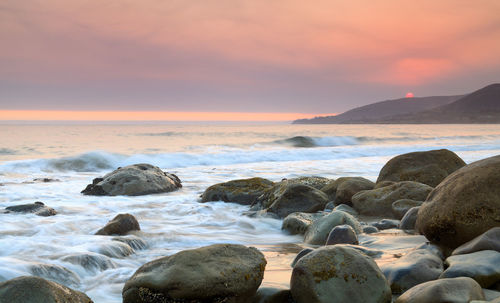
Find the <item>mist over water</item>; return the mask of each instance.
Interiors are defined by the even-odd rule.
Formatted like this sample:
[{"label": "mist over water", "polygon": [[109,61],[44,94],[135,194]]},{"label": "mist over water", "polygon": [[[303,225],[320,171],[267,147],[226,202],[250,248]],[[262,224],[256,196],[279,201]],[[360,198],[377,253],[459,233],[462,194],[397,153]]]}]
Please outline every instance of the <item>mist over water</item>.
[{"label": "mist over water", "polygon": [[[237,243],[267,248],[276,244],[301,243],[302,238],[281,233],[281,220],[265,218],[250,218],[241,214],[249,207],[223,202],[199,203],[199,195],[211,184],[240,178],[263,177],[275,181],[298,176],[311,175],[335,178],[342,176],[362,176],[375,181],[381,167],[393,156],[408,152],[444,148],[454,151],[468,163],[483,158],[500,154],[500,128],[496,125],[353,125],[172,124],[88,124],[34,125],[0,124],[0,211],[9,206],[41,201],[59,212],[56,216],[49,217],[21,214],[0,214],[0,282],[22,275],[38,275],[86,292],[95,302],[121,302],[121,290],[125,281],[145,262],[186,249],[217,243]],[[183,188],[173,193],[131,197],[102,197],[84,196],[79,193],[93,179],[118,167],[135,163],[149,163],[176,174],[183,181]],[[121,237],[97,236],[92,235],[118,213],[130,213],[138,219],[142,230],[136,234]],[[33,181],[36,178],[50,178],[53,182]]]}]

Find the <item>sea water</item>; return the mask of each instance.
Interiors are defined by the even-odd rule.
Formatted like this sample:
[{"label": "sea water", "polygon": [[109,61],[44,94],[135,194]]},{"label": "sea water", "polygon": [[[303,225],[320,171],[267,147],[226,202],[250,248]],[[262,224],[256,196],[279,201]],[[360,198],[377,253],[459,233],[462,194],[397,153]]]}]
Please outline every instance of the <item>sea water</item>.
[{"label": "sea water", "polygon": [[[299,125],[277,124],[195,123],[38,123],[4,122],[0,127],[0,211],[9,206],[41,201],[58,212],[57,216],[41,217],[30,214],[0,214],[0,282],[23,275],[37,275],[85,292],[96,302],[121,302],[121,291],[126,280],[144,263],[182,250],[218,243],[234,243],[255,246],[264,251],[276,268],[290,261],[281,257],[281,251],[300,249],[303,237],[289,235],[281,231],[281,220],[262,217],[251,218],[243,214],[249,207],[236,204],[220,202],[200,203],[200,196],[207,187],[213,184],[240,178],[261,177],[274,181],[301,176],[321,176],[331,178],[346,176],[361,176],[375,181],[382,166],[393,156],[409,152],[446,148],[456,153],[468,163],[500,153],[500,125]],[[132,197],[105,197],[85,196],[80,193],[91,180],[116,168],[135,163],[150,163],[176,175],[182,180],[183,188],[171,193]],[[130,213],[138,219],[142,232],[123,237],[95,236],[95,232],[119,213]],[[268,271],[264,281],[265,286],[279,286],[286,283]],[[45,177],[52,182],[42,182]]]}]

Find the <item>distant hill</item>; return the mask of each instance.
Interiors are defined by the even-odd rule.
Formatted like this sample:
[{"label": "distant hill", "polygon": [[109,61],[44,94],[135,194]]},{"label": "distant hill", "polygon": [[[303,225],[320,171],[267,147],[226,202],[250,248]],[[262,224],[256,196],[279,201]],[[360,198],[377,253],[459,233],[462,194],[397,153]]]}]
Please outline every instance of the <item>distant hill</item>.
[{"label": "distant hill", "polygon": [[463,95],[457,96],[439,96],[423,97],[405,98],[383,101],[356,108],[335,116],[316,117],[311,119],[301,119],[293,122],[295,124],[326,124],[371,123],[381,119],[406,114],[423,111],[451,103],[463,97]]},{"label": "distant hill", "polygon": [[459,96],[442,96],[438,97],[408,98],[384,101],[353,109],[337,116],[318,117],[311,119],[303,119],[294,121],[293,124],[342,124],[357,123],[361,124],[365,123],[370,124],[407,124],[472,123],[500,123],[500,84],[492,84],[470,94]]}]

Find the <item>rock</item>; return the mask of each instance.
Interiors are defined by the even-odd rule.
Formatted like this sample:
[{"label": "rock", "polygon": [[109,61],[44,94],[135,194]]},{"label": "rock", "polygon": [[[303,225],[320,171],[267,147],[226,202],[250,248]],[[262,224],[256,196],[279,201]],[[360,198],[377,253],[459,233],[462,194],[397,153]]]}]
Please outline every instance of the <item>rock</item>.
[{"label": "rock", "polygon": [[371,224],[379,230],[383,230],[387,229],[396,228],[399,226],[400,222],[399,220],[385,219],[383,219],[377,222]]},{"label": "rock", "polygon": [[294,259],[291,264],[291,267],[294,267],[297,262],[304,256],[315,250],[308,248],[304,248],[306,249],[303,249],[298,253]]},{"label": "rock", "polygon": [[261,178],[251,178],[249,179],[243,179],[230,181],[213,185],[206,189],[202,196],[201,202],[216,201],[232,202],[244,205],[250,205],[267,190],[273,186],[274,182]]},{"label": "rock", "polygon": [[300,184],[309,186],[319,190],[322,188],[332,180],[324,177],[314,176],[303,176],[301,177],[285,179],[283,180],[290,184]]},{"label": "rock", "polygon": [[85,195],[96,195],[98,196],[107,195],[111,196],[122,195],[134,196],[170,192],[182,187],[181,182],[176,175],[164,172],[158,167],[148,164],[136,164],[117,169],[101,178],[95,178],[92,184],[90,184],[81,192]]},{"label": "rock", "polygon": [[[335,207],[335,205],[333,201],[329,201],[325,206],[324,211],[328,211],[328,212],[332,211]],[[345,205],[344,203],[343,205]]]},{"label": "rock", "polygon": [[340,225],[334,227],[329,234],[326,243],[326,245],[344,244],[349,244],[358,245],[359,243],[356,233],[353,228],[349,225]]},{"label": "rock", "polygon": [[293,299],[292,299],[290,290],[286,289],[266,287],[260,287],[251,302],[254,303],[294,303]]},{"label": "rock", "polygon": [[307,229],[313,222],[315,220],[325,215],[320,213],[308,213],[296,212],[288,215],[283,221],[281,229],[288,231],[291,235],[298,234],[304,234]]},{"label": "rock", "polygon": [[116,237],[112,238],[112,241],[116,241],[124,243],[131,247],[132,249],[136,250],[140,250],[144,249],[148,247],[148,243],[142,239],[136,236],[132,235],[128,235],[126,236],[120,237]]},{"label": "rock", "polygon": [[414,207],[409,210],[406,213],[403,217],[400,222],[399,228],[403,230],[414,230],[417,219],[418,211],[420,207]]},{"label": "rock", "polygon": [[263,198],[262,204],[264,208],[267,208],[267,211],[277,214],[281,219],[294,212],[300,212],[313,213],[323,209],[328,201],[326,194],[312,187],[306,185],[289,183],[290,182],[282,182],[279,184],[274,186],[258,199]]},{"label": "rock", "polygon": [[132,231],[137,231],[141,229],[138,222],[134,216],[129,214],[118,214],[102,228],[97,231],[95,235],[124,235]]},{"label": "rock", "polygon": [[185,250],[170,256],[154,260],[141,266],[125,284],[122,294],[124,303],[152,302],[153,298],[159,302],[190,302],[190,300],[208,302],[248,302],[255,294],[263,278],[266,261],[262,253],[255,248],[231,244],[217,244],[196,249]]},{"label": "rock", "polygon": [[435,280],[440,276],[443,271],[443,263],[440,257],[437,256],[429,250],[423,249],[418,249],[408,253],[394,262],[383,265],[381,269],[390,284],[392,292],[398,294],[402,293],[414,286],[428,281]]},{"label": "rock", "polygon": [[403,199],[395,201],[392,205],[392,212],[395,218],[401,220],[407,212],[411,208],[420,206],[423,202],[424,201],[417,201],[409,199]]},{"label": "rock", "polygon": [[54,282],[48,281],[42,278],[33,276],[23,276],[0,283],[0,302],[19,303],[66,302],[64,303],[94,303],[88,296],[83,293]]},{"label": "rock", "polygon": [[391,292],[388,283],[376,264],[371,258],[360,252],[352,248],[341,245],[334,245],[322,247],[308,254],[299,260],[293,269],[290,284],[290,288],[293,299],[299,303],[340,302],[391,302]]},{"label": "rock", "polygon": [[38,201],[31,204],[26,204],[6,207],[5,209],[8,213],[9,212],[32,213],[39,216],[52,216],[57,214],[57,213],[54,209],[47,206],[43,203]]},{"label": "rock", "polygon": [[60,180],[59,179],[47,178],[35,178],[34,177],[33,182],[38,183],[43,183],[56,182],[60,182]]},{"label": "rock", "polygon": [[368,225],[364,225],[363,228],[362,232],[368,234],[375,233],[379,232],[378,228],[377,228],[374,226]]},{"label": "rock", "polygon": [[73,254],[65,256],[66,257],[61,258],[62,261],[81,266],[86,270],[95,273],[106,270],[110,268],[117,268],[118,266],[113,260],[106,256],[100,254],[92,253],[85,253],[83,254]]},{"label": "rock", "polygon": [[500,177],[500,155],[472,163],[454,172],[439,184],[429,195],[425,203],[420,207],[416,224],[419,232],[425,235],[430,241],[448,248],[453,249],[495,227],[500,226]]},{"label": "rock", "polygon": [[76,273],[62,266],[53,264],[35,263],[29,267],[29,269],[33,275],[46,279],[59,283],[64,283],[64,285],[70,285],[73,287],[78,287],[80,283],[80,279]]},{"label": "rock", "polygon": [[380,181],[382,182],[377,182],[375,185],[374,189],[376,189],[392,185],[398,182],[392,181]]},{"label": "rock", "polygon": [[442,260],[444,260],[445,259],[443,250],[438,246],[429,242],[426,242],[419,245],[414,249],[422,249],[430,251],[432,253],[437,256]]},{"label": "rock", "polygon": [[419,303],[423,302],[444,303],[467,303],[473,300],[484,300],[484,295],[480,285],[477,282],[470,278],[464,277],[459,277],[461,278],[442,279],[426,282],[415,286],[408,290],[395,301],[395,303]]},{"label": "rock", "polygon": [[342,204],[346,204],[350,205],[352,196],[356,193],[362,190],[374,189],[372,188],[376,185],[371,181],[361,177],[342,177],[330,182],[320,189],[328,195],[329,200],[334,200],[336,205]]},{"label": "rock", "polygon": [[500,281],[500,252],[489,250],[485,250],[467,254],[450,256],[445,260],[445,264],[449,267],[441,274],[440,278],[470,277],[480,284],[483,288],[488,288]]},{"label": "rock", "polygon": [[380,171],[377,183],[385,181],[393,181],[397,182],[404,181],[413,181],[426,184],[432,187],[436,186],[446,177],[458,169],[466,165],[464,161],[454,153],[445,149],[420,152],[413,152],[397,156],[388,161]]},{"label": "rock", "polygon": [[342,244],[342,246],[352,248],[357,250],[372,258],[377,258],[381,256],[384,252],[381,250],[373,249],[358,245],[346,244]]},{"label": "rock", "polygon": [[452,253],[452,255],[466,254],[478,251],[485,250],[492,250],[500,252],[500,227],[495,227],[482,234],[478,236],[470,241],[463,244],[455,249]]},{"label": "rock", "polygon": [[363,191],[356,194],[352,197],[353,206],[360,214],[365,215],[392,217],[392,205],[395,201],[403,199],[421,200],[425,200],[427,196],[433,189],[429,186],[421,183],[410,181],[402,181],[404,182],[399,182],[392,185],[376,189]]},{"label": "rock", "polygon": [[119,241],[111,241],[111,243],[106,243],[97,248],[97,253],[107,256],[111,258],[121,258],[126,257],[136,252],[134,250],[129,244]]},{"label": "rock", "polygon": [[347,213],[340,211],[335,211],[314,221],[307,229],[305,234],[304,241],[305,243],[317,245],[324,245],[326,241],[331,230],[336,226],[342,225],[346,224],[351,226],[357,234],[362,232],[362,228],[359,222],[351,215]]},{"label": "rock", "polygon": [[353,208],[352,207],[345,204],[341,204],[337,206],[332,210],[337,211],[342,211],[350,214],[354,216],[358,215],[359,213]]}]

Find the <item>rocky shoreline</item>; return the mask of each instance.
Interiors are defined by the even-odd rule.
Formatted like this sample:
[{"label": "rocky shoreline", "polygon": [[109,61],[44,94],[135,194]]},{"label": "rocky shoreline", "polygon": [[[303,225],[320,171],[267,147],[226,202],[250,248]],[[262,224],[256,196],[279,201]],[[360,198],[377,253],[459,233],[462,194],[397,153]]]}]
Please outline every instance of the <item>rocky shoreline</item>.
[{"label": "rocky shoreline", "polygon": [[[248,205],[247,216],[266,216],[282,220],[283,232],[304,236],[303,249],[296,255],[290,268],[289,287],[261,287],[266,272],[267,256],[255,248],[232,244],[218,244],[184,251],[152,261],[140,267],[123,287],[123,302],[298,302],[496,302],[500,302],[500,177],[500,155],[468,164],[448,149],[404,154],[393,158],[382,168],[376,183],[361,177],[344,177],[334,180],[321,177],[302,177],[274,182],[260,178],[233,180],[208,187],[201,196],[200,202],[221,201]],[[178,177],[147,164],[137,164],[122,168],[95,180],[82,193],[88,195],[138,195],[173,191],[182,186]],[[93,302],[83,294],[61,285],[35,277],[22,277],[0,283],[0,302],[41,302],[37,298],[46,298],[47,302]],[[131,214],[119,214],[95,235],[125,235],[141,229],[138,222]],[[39,201],[31,206],[8,207],[5,212],[28,212],[40,215],[57,215]],[[34,300],[16,296],[25,287],[32,289]],[[141,250],[140,238],[125,240],[124,246],[136,245]],[[401,248],[400,252],[387,255],[387,245]]]}]

